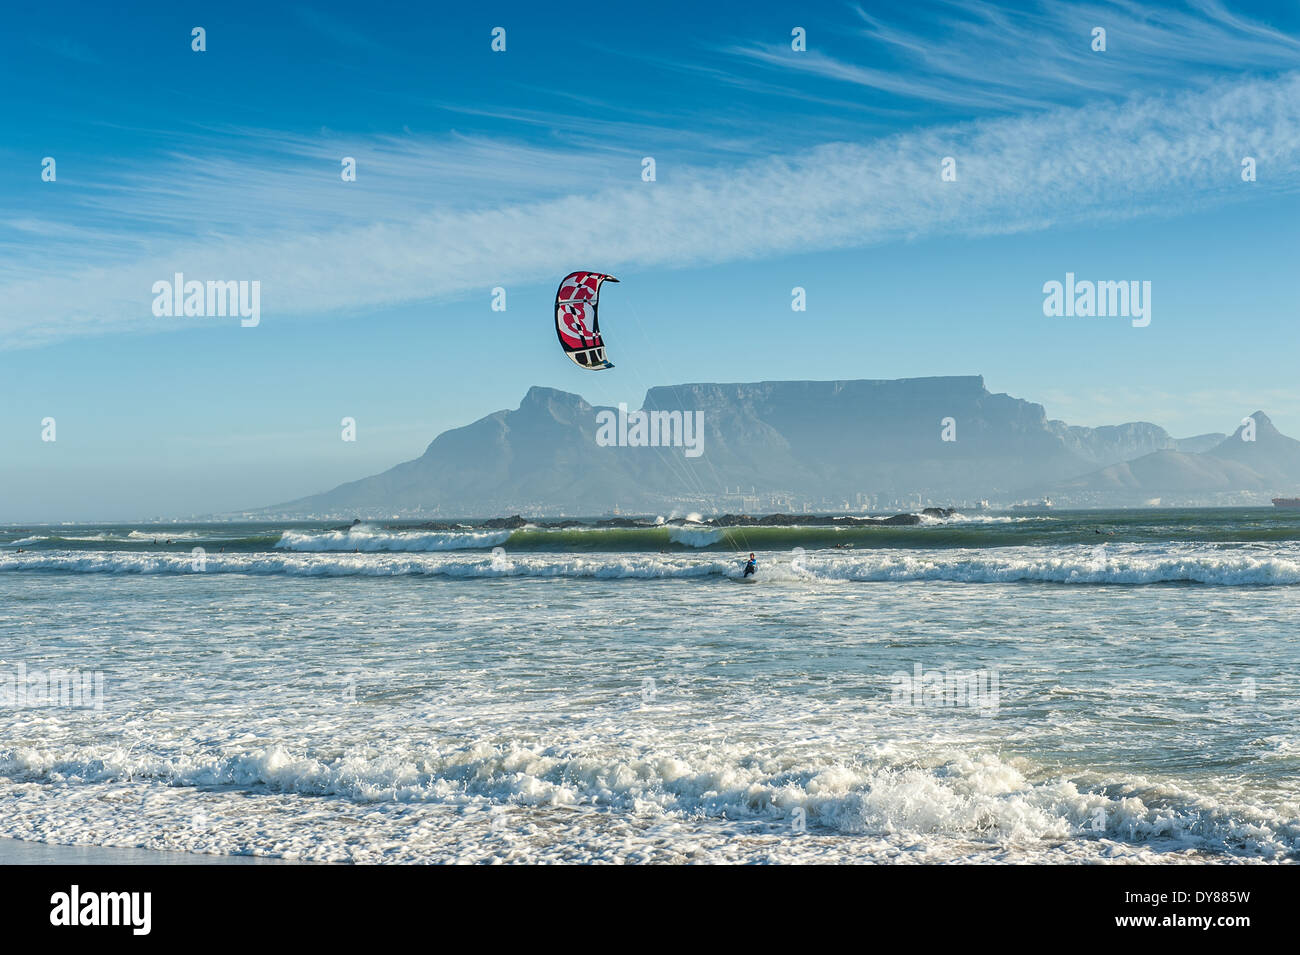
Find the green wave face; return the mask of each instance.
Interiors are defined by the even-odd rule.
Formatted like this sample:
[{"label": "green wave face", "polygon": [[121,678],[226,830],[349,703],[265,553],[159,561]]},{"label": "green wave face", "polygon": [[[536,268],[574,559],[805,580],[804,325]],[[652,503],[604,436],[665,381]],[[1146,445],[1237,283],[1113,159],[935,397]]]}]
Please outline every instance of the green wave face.
[{"label": "green wave face", "polygon": [[997,514],[960,515],[909,526],[759,525],[662,524],[657,526],[601,527],[590,522],[581,527],[551,528],[531,525],[513,530],[486,529],[481,522],[435,526],[375,521],[352,527],[331,522],[129,525],[32,526],[0,528],[0,551],[104,551],[189,553],[198,546],[210,553],[256,553],[283,550],[287,533],[297,540],[293,549],[372,552],[489,551],[495,546],[522,552],[625,552],[630,554],[771,551],[839,549],[984,548],[1115,543],[1215,542],[1300,542],[1300,511],[1255,508],[1052,512],[1033,515]]},{"label": "green wave face", "polygon": [[1190,509],[1174,511],[1110,511],[1066,512],[1032,516],[994,515],[935,520],[913,526],[748,526],[714,527],[707,525],[670,526],[649,528],[521,529],[514,532],[503,546],[521,550],[597,551],[729,551],[843,548],[972,548],[1124,542],[1245,542],[1300,541],[1300,512],[1257,509]]}]

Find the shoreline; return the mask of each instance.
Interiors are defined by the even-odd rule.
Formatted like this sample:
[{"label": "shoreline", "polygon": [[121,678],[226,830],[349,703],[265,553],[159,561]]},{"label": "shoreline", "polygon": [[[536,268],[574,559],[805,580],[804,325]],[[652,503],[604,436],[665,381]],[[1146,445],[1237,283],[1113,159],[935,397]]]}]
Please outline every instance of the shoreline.
[{"label": "shoreline", "polygon": [[182,851],[96,846],[70,846],[0,837],[0,866],[11,865],[233,865],[249,864],[284,865],[308,864],[276,857],[221,855],[212,855]]}]

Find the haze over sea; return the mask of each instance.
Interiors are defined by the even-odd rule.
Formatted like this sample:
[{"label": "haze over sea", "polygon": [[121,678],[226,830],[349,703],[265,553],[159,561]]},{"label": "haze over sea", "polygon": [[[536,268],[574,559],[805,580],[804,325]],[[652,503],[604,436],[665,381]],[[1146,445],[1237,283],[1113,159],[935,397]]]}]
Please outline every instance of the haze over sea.
[{"label": "haze over sea", "polygon": [[[1300,606],[1300,510],[1166,510],[955,515],[914,526],[555,528],[424,527],[375,523],[33,525],[0,531],[0,835],[35,841],[335,861],[658,861],[1295,862],[1300,842],[1296,613]],[[49,674],[61,669],[89,679],[84,705],[48,705]],[[758,552],[759,583],[737,586],[742,554]]]}]

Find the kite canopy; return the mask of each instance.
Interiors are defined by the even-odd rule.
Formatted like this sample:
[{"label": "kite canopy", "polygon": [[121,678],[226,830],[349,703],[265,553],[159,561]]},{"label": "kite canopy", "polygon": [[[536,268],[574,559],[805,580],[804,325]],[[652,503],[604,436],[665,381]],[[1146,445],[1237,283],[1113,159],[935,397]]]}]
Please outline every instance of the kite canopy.
[{"label": "kite canopy", "polygon": [[614,367],[606,358],[606,348],[600,333],[598,319],[598,302],[601,285],[606,281],[618,283],[618,279],[606,274],[576,270],[565,277],[557,290],[555,302],[555,313],[557,333],[565,353],[578,365],[589,370],[602,370]]}]

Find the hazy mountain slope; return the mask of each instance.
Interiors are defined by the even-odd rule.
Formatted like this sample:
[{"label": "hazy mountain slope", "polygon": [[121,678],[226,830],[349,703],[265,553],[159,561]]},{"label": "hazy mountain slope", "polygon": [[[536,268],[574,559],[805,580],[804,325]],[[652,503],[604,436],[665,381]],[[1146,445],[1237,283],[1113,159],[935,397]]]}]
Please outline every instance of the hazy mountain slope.
[{"label": "hazy mountain slope", "polygon": [[1300,486],[1300,442],[1279,433],[1265,413],[1257,411],[1252,417],[1255,421],[1255,440],[1244,440],[1246,425],[1241,425],[1233,435],[1223,438],[1201,453],[1169,450],[1159,451],[1063,482],[1053,489],[1057,494],[1077,492],[1139,492],[1148,496],[1246,491],[1261,494],[1283,493]]},{"label": "hazy mountain slope", "polygon": [[[1239,489],[1259,491],[1300,477],[1300,443],[1278,434],[1264,415],[1257,415],[1257,442],[1224,439],[1204,454],[1186,454],[1165,430],[1145,421],[1090,429],[1048,420],[1041,405],[988,391],[979,376],[872,381],[701,383],[651,388],[642,406],[647,410],[701,413],[703,421],[703,456],[687,457],[681,447],[600,447],[595,440],[598,409],[573,393],[531,387],[517,409],[500,411],[435,437],[422,456],[377,475],[265,510],[277,514],[368,516],[412,515],[469,516],[517,512],[598,514],[613,508],[656,512],[735,505],[737,491],[805,501],[855,501],[859,493],[892,499],[918,495],[933,499],[1009,498],[1039,490],[1127,493]],[[945,429],[957,440],[943,441]]]},{"label": "hazy mountain slope", "polygon": [[1188,453],[1202,453],[1220,444],[1228,435],[1216,432],[1179,439],[1175,439],[1175,450]]},{"label": "hazy mountain slope", "polygon": [[1257,411],[1251,416],[1255,423],[1255,440],[1245,440],[1246,427],[1244,423],[1229,437],[1204,454],[1218,460],[1248,467],[1270,482],[1291,484],[1300,478],[1300,442],[1280,433],[1263,411]]}]

